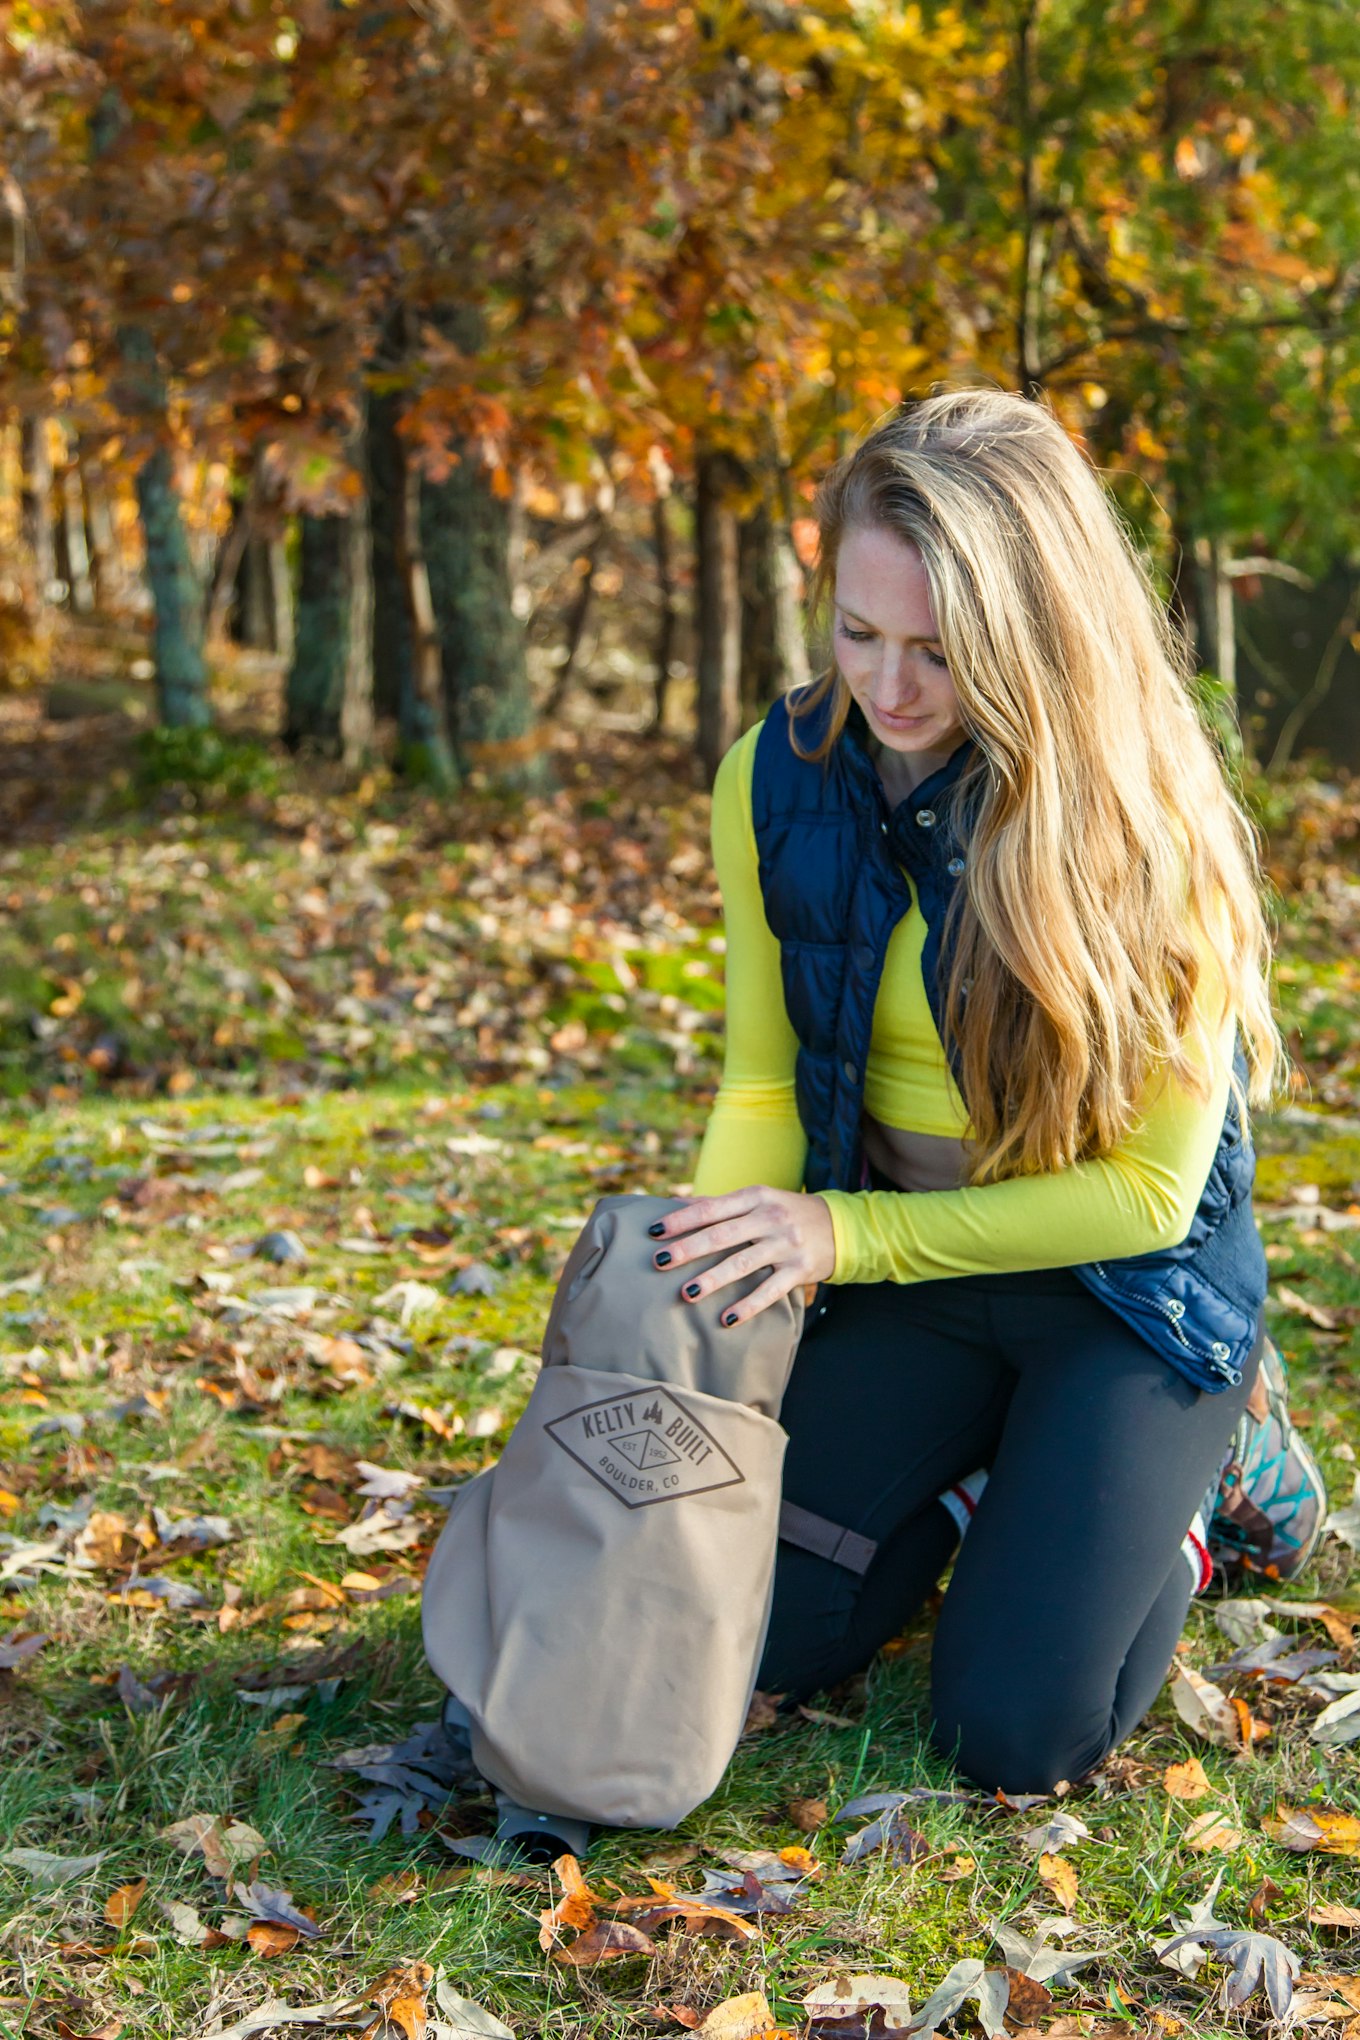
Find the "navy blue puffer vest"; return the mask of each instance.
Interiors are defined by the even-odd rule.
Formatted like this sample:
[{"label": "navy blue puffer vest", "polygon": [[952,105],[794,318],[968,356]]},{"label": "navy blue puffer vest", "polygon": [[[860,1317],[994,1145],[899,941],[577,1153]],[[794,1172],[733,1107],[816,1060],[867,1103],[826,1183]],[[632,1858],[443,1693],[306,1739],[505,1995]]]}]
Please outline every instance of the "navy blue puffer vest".
[{"label": "navy blue puffer vest", "polygon": [[[940,931],[954,886],[967,867],[964,820],[951,814],[951,793],[973,749],[965,738],[946,763],[892,808],[869,751],[867,720],[854,702],[841,736],[822,765],[798,758],[789,742],[788,696],[775,700],[757,737],[752,790],[754,829],[766,916],[779,941],[786,1006],[799,1042],[795,1074],[797,1107],[808,1140],[803,1189],[860,1189],[863,1159],[860,1120],[873,1014],[890,935],[909,905],[914,881],[928,929],[921,961],[925,988],[940,1036],[949,958],[941,953]],[[1218,1147],[1187,1235],[1180,1244],[1143,1254],[1073,1267],[1080,1280],[1197,1388],[1214,1393],[1241,1382],[1267,1289],[1267,1265],[1251,1206],[1255,1153],[1231,1091]],[[830,697],[797,723],[801,744],[814,749],[826,726]],[[1248,1068],[1238,1030],[1233,1066],[1245,1089]]]}]

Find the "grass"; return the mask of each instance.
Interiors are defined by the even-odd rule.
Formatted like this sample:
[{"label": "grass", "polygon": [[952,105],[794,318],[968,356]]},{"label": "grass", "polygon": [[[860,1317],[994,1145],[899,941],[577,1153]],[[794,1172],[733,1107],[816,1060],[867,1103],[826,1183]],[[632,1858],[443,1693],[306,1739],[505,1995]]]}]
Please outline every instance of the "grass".
[{"label": "grass", "polygon": [[[659,1954],[578,1971],[549,1960],[536,1936],[550,1881],[507,1883],[479,1870],[430,1889],[457,1862],[433,1827],[367,1841],[335,1754],[404,1738],[441,1699],[420,1652],[417,1581],[443,1512],[417,1495],[418,1544],[356,1561],[335,1536],[359,1509],[355,1474],[317,1475],[310,1447],[413,1472],[437,1490],[489,1463],[524,1401],[555,1275],[595,1197],[619,1189],[671,1194],[687,1186],[720,1060],[721,942],[704,857],[704,800],[636,780],[583,837],[577,808],[473,809],[433,856],[430,809],[369,812],[288,794],[235,834],[211,816],[120,813],[66,841],[22,841],[4,858],[0,1041],[12,1101],[0,1125],[0,1530],[38,1543],[84,1502],[114,1521],[88,1570],[18,1564],[0,1585],[0,1636],[47,1635],[43,1649],[0,1677],[0,1847],[104,1855],[92,1874],[47,1889],[0,1864],[0,2036],[170,2036],[210,2031],[277,1995],[298,2006],[361,1991],[400,1963],[428,1961],[526,2035],[613,2035],[684,2030],[670,2013],[759,1988],[791,2031],[810,1986],[843,1967],[900,1975],[918,2004],[961,1956],[998,1961],[993,1922],[1028,1930],[1056,1909],[1018,1835],[1030,1822],[997,1806],[926,1803],[911,1819],[929,1847],[919,1862],[838,1864],[844,1829],[801,1830],[789,1803],[952,1780],[922,1741],[928,1619],[825,1705],[841,1726],[796,1717],[745,1738],[720,1790],[673,1835],[606,1834],[589,1860],[592,1884],[640,1892],[652,1852],[685,1843],[698,1867],[725,1850],[809,1845],[825,1868],[797,1906],[744,1944],[663,1934]],[[1318,1977],[1356,1973],[1360,1938],[1308,1924],[1309,1907],[1355,1899],[1355,1856],[1290,1853],[1260,1826],[1281,1802],[1360,1811],[1356,1755],[1318,1749],[1296,1691],[1239,1684],[1273,1733],[1246,1759],[1194,1740],[1164,1696],[1102,1781],[1065,1797],[1093,1834],[1074,1849],[1076,1944],[1100,1953],[1040,2024],[1144,2034],[1258,2031],[1265,2005],[1221,2011],[1213,1972],[1180,1978],[1149,1952],[1223,1869],[1217,1916],[1277,1933]],[[1360,889],[1332,865],[1303,875],[1284,915],[1281,994],[1319,1108],[1256,1123],[1263,1207],[1311,1184],[1334,1207],[1360,1196],[1360,1140],[1346,1121],[1358,1043],[1353,962]],[[155,1900],[182,1900],[214,1926],[233,1909],[219,1884],[160,1831],[197,1811],[250,1822],[269,1844],[258,1875],[314,1911],[322,1935],[267,1958],[248,1945],[182,1946]],[[1273,1302],[1271,1323],[1336,1502],[1348,1500],[1360,1437],[1353,1333],[1328,1334]],[[1274,1277],[1321,1305],[1360,1304],[1357,1240],[1262,1216]],[[204,1598],[186,1609],[115,1598],[155,1507],[176,1516],[226,1516],[231,1541],[148,1563]],[[1344,1548],[1332,1540],[1289,1598],[1325,1597],[1360,1611]],[[231,1298],[301,1284],[323,1292],[301,1316],[244,1315]],[[1185,1832],[1207,1807],[1225,1811],[1245,1839],[1230,1855],[1196,1854]],[[1228,1653],[1207,1602],[1191,1611],[1186,1662],[1202,1668]],[[1201,1756],[1213,1790],[1189,1805],[1161,1788],[1165,1767]],[[241,1251],[283,1227],[297,1232],[308,1258],[279,1266]],[[117,1690],[123,1665],[145,1683],[169,1674],[162,1704],[134,1712]],[[274,1710],[241,1699],[242,1686],[293,1677],[304,1693]],[[147,1894],[121,1929],[103,1916],[111,1891],[145,1877]],[[387,1904],[379,1881],[416,1868],[424,1885],[411,1901]],[[428,1284],[439,1300],[402,1323],[401,1281]],[[492,1270],[491,1293],[448,1288],[470,1261]],[[484,1831],[487,1809],[472,1803],[442,1825]],[[1005,1684],[1005,1637],[979,1639]],[[357,1571],[398,1592],[341,1587]]]}]

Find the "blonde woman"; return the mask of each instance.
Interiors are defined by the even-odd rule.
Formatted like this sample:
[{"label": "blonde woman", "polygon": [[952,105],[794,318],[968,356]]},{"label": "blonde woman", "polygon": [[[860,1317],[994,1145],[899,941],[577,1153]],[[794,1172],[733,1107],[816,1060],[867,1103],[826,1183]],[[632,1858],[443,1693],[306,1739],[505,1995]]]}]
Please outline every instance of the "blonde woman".
[{"label": "blonde woman", "polygon": [[[1251,1205],[1254,1162],[1247,1113],[1283,1093],[1289,1061],[1273,1015],[1256,840],[1195,709],[1187,653],[1093,468],[1045,405],[991,389],[939,393],[903,409],[836,466],[820,487],[814,609],[831,596],[835,663],[813,683],[778,701],[723,757],[713,793],[713,849],[727,926],[725,1065],[687,1204],[664,1220],[655,1259],[691,1307],[722,1308],[726,1284],[767,1271],[730,1316],[749,1316],[798,1285],[816,1285],[786,1400],[785,1520],[760,1686],[801,1698],[858,1670],[910,1619],[955,1557],[932,1645],[934,1743],[988,1789],[1043,1790],[1091,1770],[1141,1719],[1161,1685],[1193,1593],[1205,1583],[1204,1521],[1262,1361],[1267,1268]],[[685,1262],[732,1250],[693,1280]]]}]

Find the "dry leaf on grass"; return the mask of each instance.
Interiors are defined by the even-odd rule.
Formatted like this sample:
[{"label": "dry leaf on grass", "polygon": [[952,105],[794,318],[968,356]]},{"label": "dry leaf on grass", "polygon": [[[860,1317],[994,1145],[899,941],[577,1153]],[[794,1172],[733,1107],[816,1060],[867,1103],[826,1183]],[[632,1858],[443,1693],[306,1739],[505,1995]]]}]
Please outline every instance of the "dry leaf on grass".
[{"label": "dry leaf on grass", "polygon": [[1220,1689],[1189,1667],[1177,1666],[1173,1673],[1170,1686],[1171,1697],[1177,1712],[1194,1733],[1222,1746],[1238,1749],[1243,1746],[1240,1718],[1234,1705]]},{"label": "dry leaf on grass", "polygon": [[1210,1810],[1201,1814],[1188,1825],[1181,1838],[1185,1846],[1197,1852],[1233,1853],[1245,1841],[1242,1831],[1235,1827],[1226,1815],[1218,1811]]},{"label": "dry leaf on grass", "polygon": [[1322,1807],[1298,1809],[1281,1806],[1271,1815],[1263,1817],[1261,1824],[1264,1831],[1274,1841],[1296,1853],[1320,1852],[1355,1857],[1360,1856],[1360,1817]]},{"label": "dry leaf on grass", "polygon": [[24,1871],[32,1882],[42,1887],[50,1887],[89,1874],[102,1863],[108,1851],[81,1856],[69,1856],[37,1849],[17,1848],[0,1854],[0,1862]]},{"label": "dry leaf on grass", "polygon": [[1090,1831],[1079,1818],[1063,1810],[1056,1810],[1047,1821],[1021,1834],[1019,1840],[1032,1854],[1057,1856],[1066,1847],[1090,1837]]},{"label": "dry leaf on grass", "polygon": [[1036,1869],[1039,1880],[1050,1892],[1064,1911],[1070,1913],[1074,1908],[1079,1888],[1077,1874],[1074,1868],[1064,1857],[1044,1852],[1038,1858]]},{"label": "dry leaf on grass", "polygon": [[1309,1908],[1307,1915],[1309,1923],[1318,1926],[1339,1928],[1352,1933],[1360,1932],[1360,1907],[1336,1903],[1326,1903]]},{"label": "dry leaf on grass", "polygon": [[230,1937],[205,1924],[194,1907],[181,1900],[155,1900],[157,1908],[171,1924],[177,1940],[183,1945],[200,1947],[206,1950],[227,1944]]},{"label": "dry leaf on grass", "polygon": [[792,1824],[801,1832],[815,1833],[828,1821],[828,1803],[822,1798],[796,1798],[787,1802],[787,1813]]},{"label": "dry leaf on grass", "polygon": [[714,2007],[694,2030],[697,2040],[762,2040],[762,2036],[774,2035],[778,2029],[767,2000],[759,1991],[735,1996]]},{"label": "dry leaf on grass", "polygon": [[657,1953],[655,1943],[640,1929],[621,1921],[597,1921],[569,1946],[553,1949],[551,1959],[571,1966],[591,1967],[601,1962],[640,1954],[651,1956]]},{"label": "dry leaf on grass", "polygon": [[245,1939],[253,1951],[265,1960],[289,1951],[295,1947],[301,1937],[297,1928],[277,1922],[256,1920],[250,1923],[246,1932]]},{"label": "dry leaf on grass", "polygon": [[201,1813],[191,1815],[159,1831],[160,1837],[187,1855],[200,1854],[210,1875],[226,1881],[253,1864],[270,1849],[264,1837],[246,1823]]},{"label": "dry leaf on grass", "polygon": [[295,1930],[295,1935],[316,1939],[324,1932],[308,1910],[296,1906],[287,1891],[256,1882],[244,1886],[236,1885],[232,1896],[244,1904],[253,1919]]},{"label": "dry leaf on grass", "polygon": [[549,1950],[560,1937],[561,1930],[568,1927],[578,1932],[586,1932],[595,1922],[595,1909],[599,1901],[596,1893],[586,1883],[576,1858],[568,1853],[553,1861],[552,1868],[563,1887],[563,1895],[551,1909],[540,1912],[539,1946],[545,1951]]},{"label": "dry leaf on grass", "polygon": [[104,1918],[110,1925],[121,1929],[127,1925],[135,1913],[147,1889],[147,1878],[143,1877],[115,1889],[106,1901],[104,1907]]},{"label": "dry leaf on grass", "polygon": [[390,1970],[373,1985],[367,1994],[367,2001],[378,2006],[378,2015],[364,2031],[360,2040],[375,2040],[387,2025],[395,2026],[410,2040],[424,2040],[427,2022],[426,2004],[433,1977],[432,1966],[424,1961],[415,1961]]},{"label": "dry leaf on grass", "polygon": [[1165,1790],[1172,1797],[1187,1801],[1197,1800],[1208,1795],[1212,1788],[1201,1761],[1195,1756],[1181,1762],[1170,1765],[1163,1774],[1162,1783]]},{"label": "dry leaf on grass", "polygon": [[875,2011],[880,2015],[881,2027],[889,2032],[906,2027],[912,2014],[907,1985],[895,1977],[870,1973],[862,1974],[839,1970],[804,1996],[802,2004],[811,2021],[809,2040],[818,2040],[830,2022],[844,2022],[863,2019],[866,2031]]},{"label": "dry leaf on grass", "polygon": [[513,2031],[481,2005],[460,1995],[452,1986],[441,1967],[435,1974],[435,2003],[441,2017],[438,2023],[440,2040],[516,2040]]}]

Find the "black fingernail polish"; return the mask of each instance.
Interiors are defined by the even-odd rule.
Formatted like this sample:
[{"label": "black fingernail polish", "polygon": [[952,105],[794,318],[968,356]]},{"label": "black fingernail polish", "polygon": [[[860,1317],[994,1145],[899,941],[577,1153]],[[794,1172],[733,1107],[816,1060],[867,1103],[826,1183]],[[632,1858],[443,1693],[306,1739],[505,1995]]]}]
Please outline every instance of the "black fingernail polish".
[{"label": "black fingernail polish", "polygon": [[724,1317],[722,1321],[725,1326],[730,1326],[736,1322],[736,1312],[730,1311]]},{"label": "black fingernail polish", "polygon": [[654,1256],[656,1266],[664,1266],[670,1263],[672,1257],[670,1251],[663,1251]]},{"label": "black fingernail polish", "polygon": [[660,1235],[664,1229],[664,1221],[657,1221],[647,1228],[649,1235],[654,1236]]},{"label": "black fingernail polish", "polygon": [[683,1290],[686,1296],[691,1298],[696,1297],[699,1293],[699,1284],[696,1282],[692,1282]]}]

